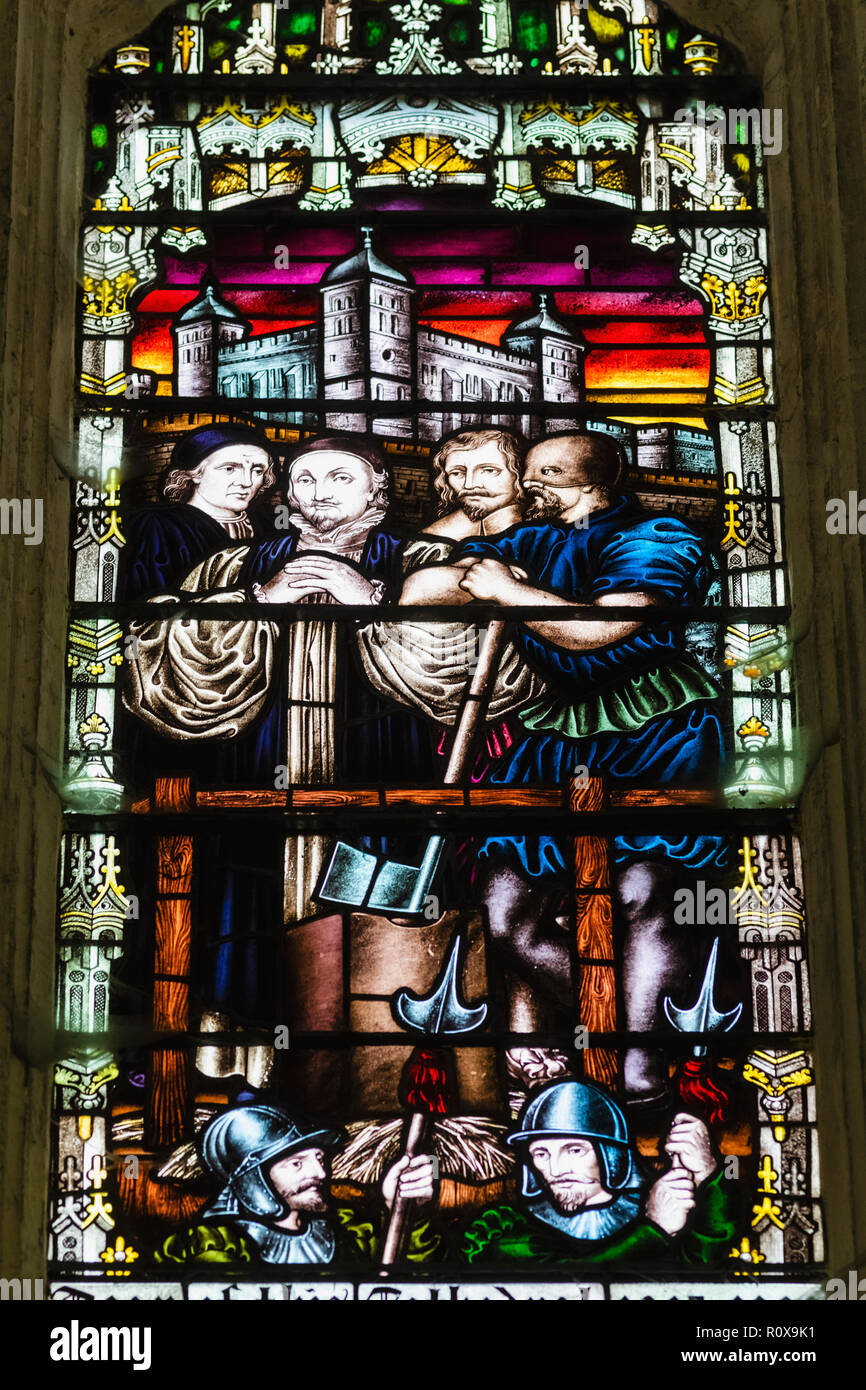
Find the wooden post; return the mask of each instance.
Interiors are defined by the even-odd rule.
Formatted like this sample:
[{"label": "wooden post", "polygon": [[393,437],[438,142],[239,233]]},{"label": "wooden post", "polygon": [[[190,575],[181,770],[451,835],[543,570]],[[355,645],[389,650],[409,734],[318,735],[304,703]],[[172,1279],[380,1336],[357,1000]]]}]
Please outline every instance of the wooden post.
[{"label": "wooden post", "polygon": [[[173,834],[160,836],[157,843],[157,874],[153,1000],[153,1025],[155,1032],[183,1032],[189,1028],[189,983],[191,960],[191,910],[193,843],[190,835]],[[185,1046],[153,1047],[146,1105],[146,1142],[154,1148],[174,1144],[186,1137],[191,1108],[189,1057]],[[188,811],[192,805],[190,779],[173,777],[156,779],[154,804],[156,811]]]},{"label": "wooden post", "polygon": [[[579,1021],[593,1034],[616,1030],[616,993],[608,842],[603,836],[583,835],[575,837],[576,940],[579,978]],[[613,1049],[587,1048],[583,1054],[585,1077],[613,1087],[617,1079],[617,1055]],[[595,777],[580,781],[574,777],[571,787],[571,809],[575,811],[598,811],[605,805],[607,798],[602,779]]]}]

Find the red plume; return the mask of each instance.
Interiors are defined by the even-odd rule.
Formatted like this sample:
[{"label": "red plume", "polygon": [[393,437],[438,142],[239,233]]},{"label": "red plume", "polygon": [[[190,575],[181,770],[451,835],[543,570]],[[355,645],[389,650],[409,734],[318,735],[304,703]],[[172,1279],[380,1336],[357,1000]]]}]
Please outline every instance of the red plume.
[{"label": "red plume", "polygon": [[704,1115],[710,1124],[721,1124],[726,1120],[729,1097],[715,1082],[711,1076],[709,1064],[703,1059],[687,1059],[684,1063],[682,1069],[677,1078],[680,1097],[683,1102],[690,1103]]},{"label": "red plume", "polygon": [[404,1079],[406,1104],[412,1109],[432,1115],[444,1115],[448,1113],[448,1071],[445,1057],[442,1053],[429,1048],[419,1047],[414,1050],[407,1066]]}]

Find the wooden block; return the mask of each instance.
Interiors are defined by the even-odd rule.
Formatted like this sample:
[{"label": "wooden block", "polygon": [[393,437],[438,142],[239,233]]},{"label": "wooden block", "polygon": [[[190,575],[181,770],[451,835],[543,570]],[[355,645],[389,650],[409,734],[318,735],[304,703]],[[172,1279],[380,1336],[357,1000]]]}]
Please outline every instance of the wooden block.
[{"label": "wooden block", "polygon": [[687,788],[675,789],[631,788],[625,790],[613,790],[610,795],[610,806],[635,807],[658,807],[701,805],[712,806],[721,806],[722,802],[718,792],[711,790]]},{"label": "wooden block", "polygon": [[487,980],[482,923],[479,912],[467,917],[457,909],[449,909],[438,921],[403,927],[382,916],[353,912],[350,921],[350,994],[389,996],[404,986],[417,993],[427,992],[433,985],[444,964],[454,932],[462,920],[466,934],[466,947],[463,958],[462,987],[467,1002],[473,1002],[487,992]]},{"label": "wooden block", "polygon": [[161,836],[158,842],[157,865],[157,894],[182,894],[191,892],[193,851],[192,837],[180,835]]},{"label": "wooden block", "polygon": [[516,787],[502,788],[483,787],[471,789],[469,793],[469,806],[482,805],[491,805],[509,807],[542,808],[546,807],[563,808],[565,799],[563,792],[558,789],[531,788],[525,789]]},{"label": "wooden block", "polygon": [[612,1090],[616,1089],[618,1077],[618,1066],[617,1055],[614,1051],[605,1049],[592,1048],[583,1051],[584,1067],[584,1075],[586,1080],[596,1082]]},{"label": "wooden block", "polygon": [[[356,1115],[384,1115],[401,1113],[400,1097],[403,1072],[415,1046],[424,1041],[419,1036],[403,1045],[368,1045],[352,1049],[350,1054],[351,1114]],[[455,1080],[457,1093],[454,1097],[454,1112],[495,1113],[501,1101],[495,1049],[455,1047],[453,1051],[455,1066]]]},{"label": "wooden block", "polygon": [[395,1033],[405,1040],[408,1031],[392,1018],[389,1000],[349,999],[349,1028],[352,1033]]},{"label": "wooden block", "polygon": [[190,810],[193,804],[190,779],[181,777],[163,777],[156,779],[155,784],[154,803],[157,810],[180,812]]},{"label": "wooden block", "polygon": [[349,1053],[348,1049],[308,1049],[277,1053],[277,1066],[279,1070],[278,1092],[286,1098],[289,1109],[293,1105],[312,1116],[320,1115],[328,1117],[329,1124],[333,1124],[333,1116],[346,1116],[347,1104]]},{"label": "wooden block", "polygon": [[325,1031],[341,1031],[345,1026],[345,1006],[343,996],[343,921],[338,914],[291,926],[283,937],[284,996],[288,1016],[285,1021],[292,1032]]},{"label": "wooden block", "polygon": [[497,1057],[494,1049],[458,1047],[455,1052],[460,1108],[476,1113],[498,1114],[503,1100],[502,1088],[497,1069]]},{"label": "wooden block", "polygon": [[191,1098],[186,1054],[182,1048],[155,1048],[152,1053],[150,1084],[147,1091],[147,1103],[145,1131],[145,1141],[148,1147],[155,1148],[173,1145],[185,1138]]},{"label": "wooden block", "polygon": [[605,788],[603,779],[599,777],[590,777],[580,781],[576,777],[571,780],[570,793],[570,805],[572,810],[583,812],[599,810],[606,804]]},{"label": "wooden block", "polygon": [[235,808],[275,807],[280,808],[287,806],[288,792],[269,789],[260,790],[226,790],[200,791],[197,796],[197,806],[202,807]]},{"label": "wooden block", "polygon": [[445,787],[436,788],[400,789],[385,790],[385,805],[411,805],[464,806],[464,796],[461,788]]},{"label": "wooden block", "polygon": [[576,941],[579,957],[599,960],[613,960],[613,942],[612,907],[610,898],[605,894],[598,893],[591,895],[581,895],[577,898],[576,909]]},{"label": "wooden block", "polygon": [[590,888],[607,888],[609,884],[609,858],[607,841],[600,836],[585,835],[574,838],[575,885],[577,892]]},{"label": "wooden block", "polygon": [[304,788],[294,788],[291,792],[291,807],[298,809],[314,809],[347,806],[379,806],[380,800],[378,791],[374,789]]},{"label": "wooden block", "polygon": [[153,1026],[156,1031],[171,1032],[182,1032],[189,1028],[189,987],[187,983],[173,980],[164,980],[156,978],[153,987]]}]

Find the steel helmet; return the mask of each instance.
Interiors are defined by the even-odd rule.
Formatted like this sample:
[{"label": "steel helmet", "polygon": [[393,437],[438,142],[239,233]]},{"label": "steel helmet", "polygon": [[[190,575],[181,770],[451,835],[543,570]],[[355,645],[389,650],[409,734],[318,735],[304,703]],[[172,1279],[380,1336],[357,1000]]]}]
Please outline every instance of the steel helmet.
[{"label": "steel helmet", "polygon": [[[570,1080],[551,1083],[530,1097],[520,1117],[518,1131],[506,1137],[511,1145],[526,1144],[541,1137],[580,1138],[592,1141],[598,1156],[602,1183],[608,1192],[620,1191],[628,1185],[632,1177],[633,1167],[626,1122],[622,1111],[603,1091],[589,1084]],[[542,1190],[526,1151],[523,1164],[523,1196],[538,1196]]]},{"label": "steel helmet", "polygon": [[218,1116],[206,1128],[202,1142],[202,1156],[207,1166],[230,1191],[239,1206],[260,1217],[275,1217],[284,1213],[285,1205],[269,1184],[264,1170],[268,1164],[283,1155],[313,1147],[333,1148],[344,1140],[342,1131],[320,1128],[315,1121],[293,1119],[284,1111],[273,1106],[250,1105],[229,1110]]}]

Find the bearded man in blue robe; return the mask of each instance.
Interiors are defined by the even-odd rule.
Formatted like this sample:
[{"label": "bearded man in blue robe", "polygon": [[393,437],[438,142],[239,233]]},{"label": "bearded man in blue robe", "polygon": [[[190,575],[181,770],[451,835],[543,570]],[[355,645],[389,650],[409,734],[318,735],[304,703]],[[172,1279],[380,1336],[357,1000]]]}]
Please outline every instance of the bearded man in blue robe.
[{"label": "bearded man in blue robe", "polygon": [[[513,626],[512,639],[526,662],[544,681],[544,692],[518,711],[522,731],[489,777],[493,785],[561,784],[580,768],[614,788],[711,788],[719,786],[723,752],[716,686],[685,652],[683,622],[647,621],[653,607],[704,605],[715,576],[715,561],[704,540],[681,517],[647,510],[619,487],[624,465],[617,443],[602,433],[549,436],[528,453],[522,483],[531,500],[523,523],[497,536],[467,539],[445,564],[421,569],[407,579],[401,603],[473,603],[542,610]],[[572,947],[557,918],[570,869],[570,843],[564,834],[491,836],[479,846],[481,895],[487,907],[490,938],[505,973],[511,1031],[549,1028],[551,1008],[574,1007]],[[663,995],[683,984],[695,962],[688,932],[673,921],[673,888],[694,870],[710,874],[724,866],[725,844],[720,835],[662,832],[614,837],[614,890],[622,931],[622,977],[626,1028],[643,1033],[664,1025]],[[647,1048],[630,1048],[624,1058],[624,1086],[630,1103],[655,1104],[665,1098],[669,1080],[663,1057]],[[579,604],[598,609],[598,617],[576,618],[564,610]],[[606,608],[634,610],[634,616],[604,617]]]}]

